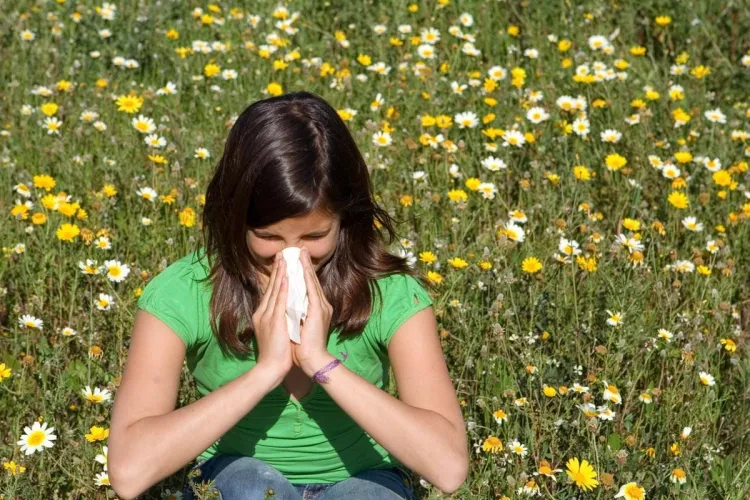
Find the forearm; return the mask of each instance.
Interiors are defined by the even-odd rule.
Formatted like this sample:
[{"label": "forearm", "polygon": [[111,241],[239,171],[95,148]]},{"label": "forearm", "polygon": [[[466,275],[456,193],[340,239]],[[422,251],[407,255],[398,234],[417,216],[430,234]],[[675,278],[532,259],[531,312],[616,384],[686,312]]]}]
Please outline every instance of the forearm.
[{"label": "forearm", "polygon": [[163,415],[140,418],[118,435],[116,443],[110,438],[110,449],[118,447],[117,456],[111,454],[109,468],[113,485],[119,495],[130,498],[140,494],[157,482],[175,472],[196,457],[223,435],[256,406],[280,381],[272,372],[254,366],[254,368],[209,394],[190,404]]},{"label": "forearm", "polygon": [[[377,442],[406,466],[422,476],[443,491],[450,491],[457,488],[456,484],[461,482],[464,467],[459,466],[464,461],[468,461],[463,429],[457,429],[441,415],[433,411],[411,406],[381,390],[343,365],[339,365],[325,374],[330,380],[321,384],[334,401],[364,430]],[[317,361],[316,366],[322,367],[334,358],[330,356]]]}]

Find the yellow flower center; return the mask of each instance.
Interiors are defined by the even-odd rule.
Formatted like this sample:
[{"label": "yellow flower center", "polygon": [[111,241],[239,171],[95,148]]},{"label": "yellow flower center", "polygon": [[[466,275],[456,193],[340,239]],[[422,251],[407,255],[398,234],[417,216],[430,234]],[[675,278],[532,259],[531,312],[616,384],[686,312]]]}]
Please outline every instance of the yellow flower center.
[{"label": "yellow flower center", "polygon": [[46,435],[44,431],[40,430],[37,430],[32,432],[29,436],[27,440],[28,445],[35,447],[39,446],[45,441]]}]

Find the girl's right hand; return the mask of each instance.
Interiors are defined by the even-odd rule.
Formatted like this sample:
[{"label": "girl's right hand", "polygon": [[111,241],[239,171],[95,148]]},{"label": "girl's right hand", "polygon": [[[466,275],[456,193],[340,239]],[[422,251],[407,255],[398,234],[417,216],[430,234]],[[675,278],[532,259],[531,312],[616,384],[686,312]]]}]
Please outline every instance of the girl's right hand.
[{"label": "girl's right hand", "polygon": [[256,365],[271,372],[281,381],[290,370],[293,364],[292,347],[288,332],[286,318],[286,307],[288,288],[285,259],[278,253],[269,279],[269,283],[259,306],[252,317],[258,348],[258,352]]}]

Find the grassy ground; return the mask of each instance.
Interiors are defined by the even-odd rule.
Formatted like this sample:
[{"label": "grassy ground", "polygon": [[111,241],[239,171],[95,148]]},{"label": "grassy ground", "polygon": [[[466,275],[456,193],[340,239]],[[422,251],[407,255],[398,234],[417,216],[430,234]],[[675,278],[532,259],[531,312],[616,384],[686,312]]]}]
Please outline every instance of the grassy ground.
[{"label": "grassy ground", "polygon": [[[416,267],[438,285],[435,302],[443,344],[470,434],[471,476],[453,498],[614,498],[746,498],[750,478],[748,320],[750,313],[750,193],[748,169],[750,158],[750,15],[740,2],[506,1],[355,2],[304,0],[276,10],[276,2],[256,1],[250,11],[237,5],[172,1],[106,4],[64,1],[6,3],[0,21],[1,150],[0,371],[0,492],[3,498],[114,498],[103,463],[112,402],[125,363],[136,299],[150,278],[189,250],[199,234],[202,195],[234,117],[250,102],[280,92],[311,89],[339,109],[368,161],[380,203],[403,222],[391,250],[413,256]],[[153,487],[144,498],[163,498],[180,489],[182,472]],[[151,145],[132,122],[141,115],[155,122]],[[121,96],[143,100],[137,112],[120,111]],[[179,405],[196,397],[186,370]],[[444,496],[424,483],[418,493],[427,499]],[[86,388],[110,390],[110,399],[84,395]],[[52,426],[50,446],[34,447]],[[376,145],[377,132],[388,134],[390,145]],[[36,422],[47,424],[47,431],[23,430]]]}]

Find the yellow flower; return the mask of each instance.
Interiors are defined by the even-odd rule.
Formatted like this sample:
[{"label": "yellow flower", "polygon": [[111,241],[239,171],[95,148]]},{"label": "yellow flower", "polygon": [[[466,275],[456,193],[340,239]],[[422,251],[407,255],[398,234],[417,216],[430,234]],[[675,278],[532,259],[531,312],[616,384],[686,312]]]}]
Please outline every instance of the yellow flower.
[{"label": "yellow flower", "polygon": [[148,159],[157,164],[167,164],[167,160],[164,156],[160,155],[156,154],[158,155],[148,155]]},{"label": "yellow flower", "polygon": [[92,426],[90,429],[90,433],[85,434],[86,439],[90,442],[100,441],[108,438],[109,434],[109,429],[104,428],[96,426]]},{"label": "yellow flower", "polygon": [[357,58],[357,60],[361,65],[365,66],[369,66],[372,64],[372,60],[370,56],[365,54],[359,54]]},{"label": "yellow flower", "polygon": [[458,203],[467,201],[468,197],[466,192],[460,189],[458,190],[452,190],[448,192],[448,196],[451,201],[455,203]]},{"label": "yellow flower", "polygon": [[117,191],[115,186],[111,184],[105,184],[102,189],[102,193],[106,196],[108,197],[112,197],[116,195]]},{"label": "yellow flower", "polygon": [[635,56],[641,56],[645,55],[646,51],[646,48],[642,46],[634,46],[630,48],[630,53]]},{"label": "yellow flower", "polygon": [[134,113],[139,111],[144,101],[142,97],[131,95],[122,95],[117,98],[116,103],[118,107],[118,111],[123,111],[127,113]]},{"label": "yellow flower", "polygon": [[695,77],[698,79],[701,79],[710,74],[711,74],[711,70],[710,68],[703,65],[700,65],[693,68],[690,73]]},{"label": "yellow flower", "polygon": [[732,178],[730,174],[725,170],[718,170],[712,174],[712,178],[715,183],[720,186],[730,186],[732,183]]},{"label": "yellow flower", "polygon": [[278,83],[274,82],[272,82],[268,84],[267,89],[268,93],[272,95],[273,96],[278,96],[282,94],[283,94],[283,90],[282,86]]},{"label": "yellow flower", "polygon": [[419,260],[425,263],[425,264],[430,265],[434,263],[437,259],[436,255],[432,252],[430,251],[427,251],[419,253]]},{"label": "yellow flower", "polygon": [[40,108],[43,114],[47,116],[52,116],[56,114],[58,110],[58,106],[56,103],[52,102],[48,102],[48,103],[43,104]]},{"label": "yellow flower", "polygon": [[464,260],[459,257],[455,257],[453,258],[448,260],[448,262],[453,268],[458,269],[462,269],[468,266],[469,264]]},{"label": "yellow flower", "polygon": [[211,63],[204,65],[204,73],[206,77],[210,78],[215,76],[221,72],[221,68],[218,65]]},{"label": "yellow flower", "polygon": [[481,179],[470,177],[472,178],[468,178],[465,182],[465,186],[469,189],[473,191],[477,191],[481,183]]},{"label": "yellow flower", "polygon": [[196,220],[196,216],[195,211],[191,208],[186,206],[179,214],[179,218],[180,224],[186,227],[190,227],[194,226]]},{"label": "yellow flower", "polygon": [[516,37],[520,33],[520,29],[518,26],[514,25],[510,25],[507,29],[507,33],[512,36]]},{"label": "yellow flower", "polygon": [[428,271],[426,275],[427,278],[431,283],[439,285],[443,282],[443,278],[439,273],[432,271]]},{"label": "yellow flower", "polygon": [[45,174],[41,175],[37,175],[33,176],[33,181],[34,187],[45,189],[48,193],[54,186],[55,188],[56,182],[53,177],[48,175]]},{"label": "yellow flower", "polygon": [[401,205],[405,207],[412,206],[414,200],[412,196],[410,195],[404,195],[400,197],[399,201]]},{"label": "yellow flower", "polygon": [[673,110],[672,114],[675,121],[679,123],[686,123],[690,121],[691,117],[690,115],[681,108],[676,108],[678,109]]},{"label": "yellow flower", "polygon": [[570,49],[572,45],[571,41],[567,39],[563,39],[558,42],[558,50],[561,52],[565,52]]},{"label": "yellow flower", "polygon": [[658,25],[663,27],[669,25],[671,22],[671,17],[666,15],[661,15],[663,16],[656,16],[655,21]]},{"label": "yellow flower", "polygon": [[588,181],[591,177],[591,173],[589,169],[585,166],[582,165],[578,165],[573,167],[574,176],[579,180]]},{"label": "yellow flower", "polygon": [[522,271],[528,273],[532,274],[537,272],[541,270],[543,266],[541,262],[535,257],[528,257],[522,261]]},{"label": "yellow flower", "polygon": [[543,388],[543,392],[546,397],[552,398],[556,396],[557,392],[555,388],[550,386],[545,385]]},{"label": "yellow flower", "polygon": [[80,230],[77,225],[65,223],[61,225],[58,229],[56,233],[57,237],[59,240],[72,242],[80,233]]},{"label": "yellow flower", "polygon": [[[725,346],[724,347],[726,350],[732,353],[736,352],[737,347],[735,342],[731,339],[727,338],[721,338],[720,343]],[[1,369],[3,365],[0,365],[0,369]],[[1,373],[0,375],[0,380],[1,378]]]},{"label": "yellow flower", "polygon": [[584,459],[580,464],[578,458],[571,458],[566,465],[567,468],[566,473],[575,483],[580,488],[586,490],[592,490],[597,487],[599,483],[596,479],[596,473],[590,463]]},{"label": "yellow flower", "polygon": [[605,160],[605,164],[609,170],[614,171],[618,170],[623,167],[627,164],[627,159],[624,157],[616,153],[608,155]]},{"label": "yellow flower", "polygon": [[674,154],[675,158],[679,163],[683,164],[692,161],[693,157],[693,156],[690,152],[686,151],[680,151]]},{"label": "yellow flower", "polygon": [[3,464],[4,469],[8,471],[8,473],[14,476],[24,473],[27,469],[25,467],[18,464],[11,460],[12,461],[4,461]]},{"label": "yellow flower", "polygon": [[668,197],[668,202],[676,208],[680,209],[684,209],[688,207],[688,197],[684,193],[677,191],[673,191]]},{"label": "yellow flower", "polygon": [[623,226],[627,229],[633,231],[639,231],[641,226],[640,222],[634,219],[629,218],[625,218],[623,221]]},{"label": "yellow flower", "polygon": [[12,370],[9,366],[8,368],[5,363],[0,363],[0,382],[1,382],[5,379],[10,377]]},{"label": "yellow flower", "polygon": [[490,436],[486,438],[482,446],[483,451],[493,453],[497,453],[503,450],[503,443],[498,437],[494,436]]}]

